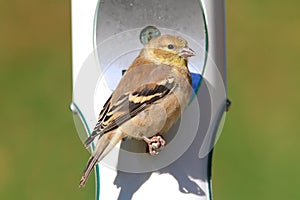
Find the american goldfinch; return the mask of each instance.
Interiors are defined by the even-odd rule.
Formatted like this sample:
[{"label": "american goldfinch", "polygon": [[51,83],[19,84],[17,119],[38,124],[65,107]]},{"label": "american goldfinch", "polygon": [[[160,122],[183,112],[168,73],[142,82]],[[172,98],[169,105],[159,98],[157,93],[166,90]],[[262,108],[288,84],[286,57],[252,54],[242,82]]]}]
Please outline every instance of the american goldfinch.
[{"label": "american goldfinch", "polygon": [[152,156],[158,153],[159,148],[163,147],[166,143],[160,135],[166,132],[179,118],[183,110],[189,102],[192,90],[190,73],[187,66],[187,58],[195,55],[194,51],[188,47],[188,42],[179,36],[167,35],[162,35],[149,41],[140,52],[138,56],[129,67],[116,88],[108,99],[99,115],[98,121],[91,135],[85,142],[85,146],[88,147],[98,135],[99,137],[94,150],[83,173],[79,186],[84,187],[88,177],[94,166],[106,156],[121,139],[127,137],[145,141],[149,147],[149,152]]}]

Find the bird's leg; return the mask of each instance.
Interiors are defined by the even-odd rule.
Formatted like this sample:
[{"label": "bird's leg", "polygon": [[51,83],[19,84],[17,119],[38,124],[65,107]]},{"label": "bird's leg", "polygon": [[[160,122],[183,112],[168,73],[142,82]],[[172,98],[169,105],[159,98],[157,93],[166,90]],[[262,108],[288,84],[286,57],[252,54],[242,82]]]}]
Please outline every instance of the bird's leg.
[{"label": "bird's leg", "polygon": [[148,144],[149,152],[151,155],[155,155],[159,154],[160,151],[165,147],[166,143],[166,141],[161,137],[163,136],[157,135],[154,136],[150,138],[145,137],[147,136],[142,136],[145,142]]}]

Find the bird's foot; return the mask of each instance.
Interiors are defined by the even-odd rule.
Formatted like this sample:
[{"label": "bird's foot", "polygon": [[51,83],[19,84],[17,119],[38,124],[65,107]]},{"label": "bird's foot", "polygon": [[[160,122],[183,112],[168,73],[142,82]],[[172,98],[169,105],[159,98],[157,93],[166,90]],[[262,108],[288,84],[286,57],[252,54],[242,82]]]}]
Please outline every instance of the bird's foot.
[{"label": "bird's foot", "polygon": [[152,155],[158,155],[161,150],[165,147],[166,143],[166,142],[160,135],[156,135],[150,138],[146,138],[148,137],[143,136],[144,141],[148,144],[149,152]]}]

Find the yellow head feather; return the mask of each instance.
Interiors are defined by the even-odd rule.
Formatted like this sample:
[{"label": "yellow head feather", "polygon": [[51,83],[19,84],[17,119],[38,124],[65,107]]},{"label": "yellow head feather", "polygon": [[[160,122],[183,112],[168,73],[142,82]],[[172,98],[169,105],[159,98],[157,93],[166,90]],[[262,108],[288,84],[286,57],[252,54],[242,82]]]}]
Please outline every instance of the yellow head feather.
[{"label": "yellow head feather", "polygon": [[[188,45],[187,41],[182,38],[178,36],[168,35],[163,35],[161,36],[153,39],[147,44],[145,46],[144,51],[143,49],[144,56],[156,63],[159,64],[164,64],[182,68],[186,68],[187,66],[187,57],[194,55],[194,53],[189,47],[188,49]],[[188,52],[189,54],[184,54]]]}]

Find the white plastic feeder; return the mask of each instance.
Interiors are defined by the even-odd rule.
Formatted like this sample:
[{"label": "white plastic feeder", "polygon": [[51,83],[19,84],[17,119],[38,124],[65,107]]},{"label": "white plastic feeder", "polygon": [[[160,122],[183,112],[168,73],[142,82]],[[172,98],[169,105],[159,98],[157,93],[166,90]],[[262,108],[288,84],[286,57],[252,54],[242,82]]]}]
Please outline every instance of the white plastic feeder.
[{"label": "white plastic feeder", "polygon": [[190,104],[179,121],[164,137],[167,141],[167,145],[158,156],[151,156],[145,152],[146,147],[144,142],[129,139],[121,142],[95,169],[96,177],[96,200],[109,200],[149,199],[208,200],[212,199],[211,173],[212,155],[212,150],[222,126],[226,107],[225,23],[224,0],[217,0],[92,0],[88,1],[72,0],[72,14],[73,100],[71,107],[74,114],[75,124],[82,140],[86,139],[95,125],[103,104],[115,88],[123,73],[140,51],[149,36],[155,37],[160,34],[167,34],[180,35],[188,41],[189,45],[198,55],[189,59],[189,67],[192,76],[195,95]]}]

